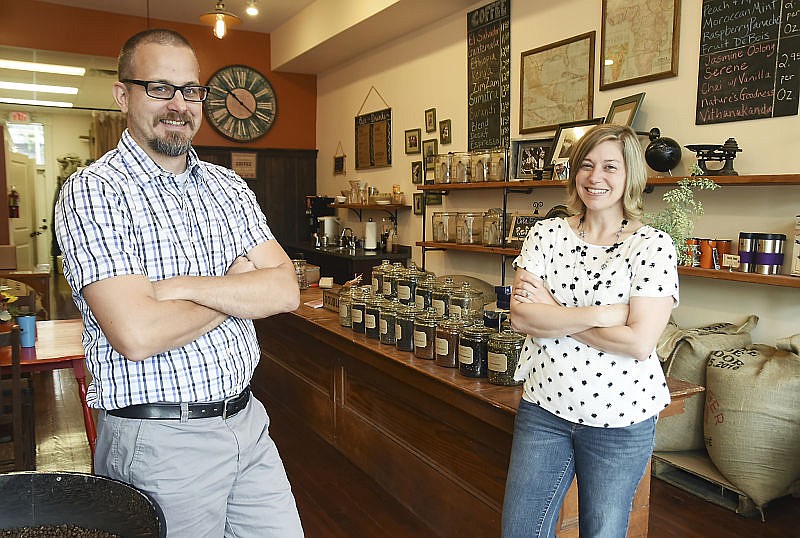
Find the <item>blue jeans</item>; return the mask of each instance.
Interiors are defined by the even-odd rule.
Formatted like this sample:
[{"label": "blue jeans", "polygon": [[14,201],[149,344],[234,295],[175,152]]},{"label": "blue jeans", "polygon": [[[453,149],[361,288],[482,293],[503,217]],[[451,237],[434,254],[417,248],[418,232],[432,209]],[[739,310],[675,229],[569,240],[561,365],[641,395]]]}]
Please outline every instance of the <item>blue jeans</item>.
[{"label": "blue jeans", "polygon": [[502,515],[502,538],[556,537],[555,528],[562,502],[575,476],[578,482],[580,537],[585,538],[624,538],[627,533],[629,516],[635,492],[653,451],[656,417],[628,427],[614,428],[590,427],[566,421],[523,399],[517,412]]}]

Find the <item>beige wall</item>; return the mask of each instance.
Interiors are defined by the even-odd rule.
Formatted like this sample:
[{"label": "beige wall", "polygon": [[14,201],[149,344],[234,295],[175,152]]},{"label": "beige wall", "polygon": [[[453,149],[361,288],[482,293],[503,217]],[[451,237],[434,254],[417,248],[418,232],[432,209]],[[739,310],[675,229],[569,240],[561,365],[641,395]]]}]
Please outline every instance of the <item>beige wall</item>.
[{"label": "beige wall", "polygon": [[[319,75],[317,105],[318,193],[334,195],[347,186],[347,179],[359,178],[379,187],[381,192],[390,192],[392,183],[400,183],[409,200],[414,189],[410,179],[410,163],[420,155],[404,155],[404,129],[422,128],[424,137],[424,110],[435,106],[438,119],[452,118],[453,142],[439,151],[466,151],[466,10],[376,50],[348,64]],[[699,45],[701,0],[683,0],[681,13],[679,77],[602,92],[598,91],[601,2],[589,0],[563,0],[559,2],[512,1],[511,47],[511,126],[512,138],[518,138],[519,64],[521,52],[596,29],[594,116],[604,116],[612,100],[644,91],[647,95],[634,127],[641,132],[655,126],[682,145],[696,143],[722,144],[728,137],[734,137],[743,150],[734,162],[740,174],[777,173],[800,173],[800,153],[796,148],[800,125],[796,116],[703,126],[694,125]],[[778,338],[800,332],[800,289],[683,277],[681,284],[681,304],[674,314],[681,325],[692,326],[714,321],[739,321],[752,312],[762,318],[754,334],[754,341],[772,344]],[[729,187],[711,194],[701,194],[707,213],[696,224],[696,236],[734,238],[742,231],[790,233],[795,214],[800,214],[800,187]],[[392,108],[392,168],[355,171],[354,119],[371,86],[375,87]],[[439,274],[468,274],[499,285],[502,265],[499,257],[482,254],[428,252],[425,266]],[[502,191],[475,191],[445,196],[444,209],[473,210],[502,206]],[[533,201],[542,200],[546,209],[562,201],[559,190],[543,189],[528,195],[510,195],[510,209],[529,209]],[[421,218],[408,212],[399,217],[401,243],[412,244],[421,238]],[[340,141],[347,156],[347,175],[332,176],[332,160]],[[658,209],[664,186],[647,195],[648,210]],[[352,212],[339,212],[360,235],[364,227]],[[686,167],[695,161],[693,154],[686,149],[676,174],[686,174]],[[385,107],[373,92],[364,107],[363,113]],[[421,263],[421,249],[414,247],[414,261]],[[474,4],[473,10],[489,1]],[[512,273],[508,263],[507,282]]]}]

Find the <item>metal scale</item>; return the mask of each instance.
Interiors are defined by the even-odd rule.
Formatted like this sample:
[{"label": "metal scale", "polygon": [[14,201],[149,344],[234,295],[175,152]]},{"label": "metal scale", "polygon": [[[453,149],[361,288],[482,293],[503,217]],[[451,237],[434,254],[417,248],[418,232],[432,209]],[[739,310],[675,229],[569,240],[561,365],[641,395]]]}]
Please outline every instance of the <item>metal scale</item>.
[{"label": "metal scale", "polygon": [[[739,174],[733,169],[733,162],[737,152],[742,152],[734,138],[728,138],[723,145],[705,144],[697,144],[687,145],[684,147],[696,153],[698,164],[705,176],[735,176]],[[713,169],[708,168],[707,162],[724,162],[724,164],[721,168]]]}]

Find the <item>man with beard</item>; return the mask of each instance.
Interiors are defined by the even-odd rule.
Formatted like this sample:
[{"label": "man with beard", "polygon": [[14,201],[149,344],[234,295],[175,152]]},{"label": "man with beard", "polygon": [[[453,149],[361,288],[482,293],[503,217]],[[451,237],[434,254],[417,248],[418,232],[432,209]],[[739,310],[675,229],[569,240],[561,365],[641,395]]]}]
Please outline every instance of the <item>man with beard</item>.
[{"label": "man with beard", "polygon": [[201,124],[202,104],[210,90],[199,83],[199,67],[194,51],[182,36],[170,30],[148,30],[131,37],[122,48],[113,96],[129,120],[118,146],[86,169],[72,175],[62,188],[56,210],[56,231],[63,253],[64,272],[84,321],[83,340],[92,380],[86,400],[99,410],[95,473],[126,482],[152,495],[164,512],[169,537],[300,537],[303,533],[292,492],[276,448],[268,433],[268,417],[262,404],[250,394],[249,383],[261,353],[252,320],[298,308],[299,291],[292,263],[274,238],[252,192],[238,175],[227,169],[200,161],[190,145]]}]

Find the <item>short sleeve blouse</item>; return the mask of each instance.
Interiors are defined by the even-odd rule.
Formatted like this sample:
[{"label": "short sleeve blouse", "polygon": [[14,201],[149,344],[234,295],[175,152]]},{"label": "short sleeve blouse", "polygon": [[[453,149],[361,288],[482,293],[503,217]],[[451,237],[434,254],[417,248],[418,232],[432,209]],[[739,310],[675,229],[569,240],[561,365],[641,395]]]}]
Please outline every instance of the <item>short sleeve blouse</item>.
[{"label": "short sleeve blouse", "polygon": [[[524,398],[571,422],[602,427],[620,427],[640,422],[658,413],[669,404],[670,398],[661,366],[653,350],[648,360],[638,360],[629,356],[603,352],[566,335],[558,338],[543,338],[527,337],[515,375],[516,379],[524,381]],[[676,307],[679,300],[676,254],[670,235],[649,226],[641,227],[623,241],[611,246],[599,246],[584,242],[563,218],[541,220],[531,228],[513,265],[540,277],[557,301],[566,306],[585,306],[629,303],[631,296],[658,297],[672,296]]]}]

